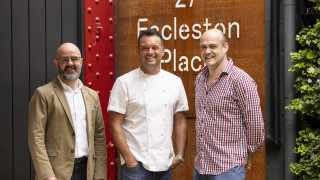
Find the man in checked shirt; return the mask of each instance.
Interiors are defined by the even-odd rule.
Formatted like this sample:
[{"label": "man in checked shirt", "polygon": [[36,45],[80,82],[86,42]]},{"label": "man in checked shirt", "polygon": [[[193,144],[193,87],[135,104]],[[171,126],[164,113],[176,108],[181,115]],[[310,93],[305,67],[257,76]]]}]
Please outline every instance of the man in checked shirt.
[{"label": "man in checked shirt", "polygon": [[236,66],[230,58],[227,58],[228,44],[224,35],[220,30],[212,29],[204,33],[200,40],[201,55],[206,65],[198,75],[195,84],[196,127],[196,154],[194,175],[193,180],[245,180],[245,166],[251,153],[264,143],[264,124],[260,106],[260,102],[255,81],[245,72]]}]

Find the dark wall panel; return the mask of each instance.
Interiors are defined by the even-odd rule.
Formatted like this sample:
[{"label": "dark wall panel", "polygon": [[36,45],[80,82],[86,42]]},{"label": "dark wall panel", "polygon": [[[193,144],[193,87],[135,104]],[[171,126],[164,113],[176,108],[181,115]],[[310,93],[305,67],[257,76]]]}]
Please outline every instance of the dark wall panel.
[{"label": "dark wall panel", "polygon": [[62,41],[65,42],[71,42],[77,44],[78,44],[78,37],[77,39],[78,34],[77,31],[78,31],[77,27],[78,19],[78,14],[77,10],[78,6],[78,1],[76,0],[67,0],[69,1],[64,1],[61,8],[62,10]]},{"label": "dark wall panel", "polygon": [[1,117],[0,134],[0,163],[1,161],[0,175],[1,179],[12,179],[12,172],[11,174],[12,166],[12,123],[11,125],[12,117],[12,84],[11,67],[12,69],[11,60],[11,48],[12,44],[11,39],[11,0],[0,0],[0,20],[1,24],[0,33],[0,81],[1,85],[0,92],[0,113]]},{"label": "dark wall panel", "polygon": [[46,39],[47,37],[46,45],[46,49],[47,55],[46,54],[47,68],[47,82],[56,76],[56,70],[53,64],[53,59],[55,54],[55,50],[57,47],[62,41],[61,36],[62,32],[62,24],[61,26],[62,18],[61,0],[47,0],[46,3]]},{"label": "dark wall panel", "polygon": [[[46,44],[45,13],[45,0],[29,0],[29,34],[30,38],[29,39],[30,44],[29,51],[30,62],[29,66],[30,70],[30,88],[29,95],[31,96],[36,88],[46,82],[46,74],[47,70],[46,65]],[[30,176],[32,180],[34,173],[33,170],[32,161],[30,161]]]},{"label": "dark wall panel", "polygon": [[58,0],[0,0],[0,20],[1,24],[0,33],[0,112],[1,116],[0,135],[0,179],[11,180],[34,180],[34,174],[31,160],[29,154],[27,142],[27,113],[29,100],[35,89],[49,81],[57,75],[57,71],[52,62],[57,47],[61,42],[66,41],[74,42],[81,47],[82,34],[81,17],[82,12],[81,5],[82,1],[72,0],[68,1]]},{"label": "dark wall panel", "polygon": [[13,180],[20,180],[30,176],[30,169],[29,152],[27,146],[27,106],[29,98],[29,53],[28,20],[28,0],[12,0],[12,13],[13,17],[12,22],[12,28],[13,43],[12,50],[13,54],[12,58],[13,72],[13,112],[17,112],[13,114],[13,143],[14,147],[13,156],[13,164],[14,162],[13,170],[14,176]]},{"label": "dark wall panel", "polygon": [[30,41],[29,39],[30,45],[30,94],[32,94],[36,88],[46,82],[46,47],[45,16],[45,0],[29,0],[30,16],[30,23],[29,27]]}]

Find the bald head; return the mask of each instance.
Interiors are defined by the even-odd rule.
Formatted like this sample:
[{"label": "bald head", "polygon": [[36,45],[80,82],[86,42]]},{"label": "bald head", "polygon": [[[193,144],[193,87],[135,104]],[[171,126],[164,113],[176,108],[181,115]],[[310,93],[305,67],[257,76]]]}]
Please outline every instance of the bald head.
[{"label": "bald head", "polygon": [[81,57],[81,53],[79,48],[74,44],[69,42],[67,42],[62,44],[57,48],[56,53],[56,58],[58,58],[62,56],[62,55],[66,53],[70,53],[71,52],[73,54],[78,55],[76,56]]},{"label": "bald head", "polygon": [[223,43],[227,42],[226,38],[224,34],[221,30],[217,29],[213,28],[215,29],[211,29],[202,34],[201,39],[200,37],[200,42],[204,39],[212,38],[217,39],[223,44]]},{"label": "bald head", "polygon": [[223,65],[222,61],[223,62],[226,58],[227,56],[226,52],[227,53],[229,47],[223,32],[217,29],[211,29],[203,33],[203,34],[200,39],[200,48],[201,56],[207,66],[213,71],[215,71],[220,66],[220,70]]}]

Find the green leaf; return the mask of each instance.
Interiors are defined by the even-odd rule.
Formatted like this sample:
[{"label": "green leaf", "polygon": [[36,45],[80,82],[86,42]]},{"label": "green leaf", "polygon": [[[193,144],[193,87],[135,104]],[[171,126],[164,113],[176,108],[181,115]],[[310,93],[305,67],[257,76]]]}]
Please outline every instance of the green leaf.
[{"label": "green leaf", "polygon": [[316,58],[316,54],[312,51],[311,50],[306,53],[306,58],[310,60],[311,59],[312,59]]}]

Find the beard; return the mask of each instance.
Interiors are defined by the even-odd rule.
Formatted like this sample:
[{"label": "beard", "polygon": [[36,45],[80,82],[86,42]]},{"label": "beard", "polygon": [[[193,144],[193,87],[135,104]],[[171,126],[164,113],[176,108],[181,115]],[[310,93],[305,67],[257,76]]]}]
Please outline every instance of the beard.
[{"label": "beard", "polygon": [[81,67],[77,68],[76,66],[67,66],[63,69],[61,68],[60,67],[58,71],[60,75],[64,80],[68,81],[72,81],[77,80],[80,76],[81,71],[78,69],[81,69]]}]

